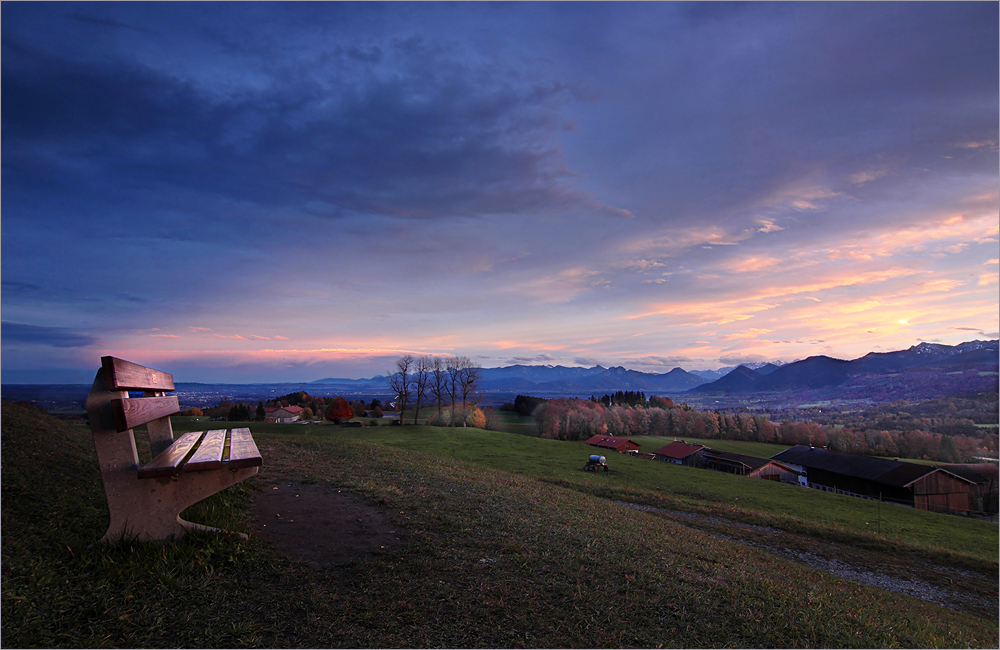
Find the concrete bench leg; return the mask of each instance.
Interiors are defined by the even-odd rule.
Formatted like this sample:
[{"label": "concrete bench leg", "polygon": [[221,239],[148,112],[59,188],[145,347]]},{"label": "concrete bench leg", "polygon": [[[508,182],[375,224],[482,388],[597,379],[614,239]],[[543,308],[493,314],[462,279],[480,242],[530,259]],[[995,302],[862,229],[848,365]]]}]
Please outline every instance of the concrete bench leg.
[{"label": "concrete bench leg", "polygon": [[120,474],[114,477],[105,475],[104,482],[110,516],[109,528],[100,541],[111,543],[123,537],[141,541],[179,539],[191,530],[222,532],[214,528],[186,521],[180,518],[180,514],[184,509],[257,473],[259,467],[240,468],[234,472],[225,469],[186,473],[172,478],[138,479],[134,471],[129,476]]},{"label": "concrete bench leg", "polygon": [[[103,369],[98,372],[87,401],[87,408],[110,516],[110,524],[101,542],[114,542],[123,537],[144,541],[183,537],[190,530],[218,530],[180,519],[180,513],[193,504],[256,474],[260,467],[241,468],[234,471],[225,468],[186,473],[182,471],[177,477],[139,479],[138,474],[138,457],[132,431],[117,432],[109,403],[116,398],[128,398],[128,392],[106,390]],[[170,433],[166,426],[167,433],[155,432],[162,440],[157,441],[161,447]]]}]

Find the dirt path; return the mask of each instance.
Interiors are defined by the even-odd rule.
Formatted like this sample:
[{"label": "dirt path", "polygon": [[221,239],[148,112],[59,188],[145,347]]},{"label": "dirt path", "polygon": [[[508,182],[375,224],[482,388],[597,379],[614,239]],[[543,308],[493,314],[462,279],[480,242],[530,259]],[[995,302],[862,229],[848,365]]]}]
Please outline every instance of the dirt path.
[{"label": "dirt path", "polygon": [[669,510],[617,501],[619,505],[664,515],[681,524],[783,557],[849,580],[910,596],[973,615],[995,618],[998,604],[997,576],[987,576],[954,567],[930,564],[923,560],[888,556],[882,553],[855,549],[772,528],[742,523],[711,516]]},{"label": "dirt path", "polygon": [[[910,596],[977,616],[995,617],[998,604],[998,587],[996,578],[952,567],[929,564],[923,560],[899,557],[839,545],[771,528],[735,522],[717,517],[668,510],[618,501],[618,505],[656,513],[693,528],[744,544],[849,580]],[[393,524],[385,512],[359,496],[327,485],[277,482],[264,487],[252,505],[251,514],[256,535],[284,554],[322,569],[354,563],[376,555],[401,552],[408,542],[406,532]]]},{"label": "dirt path", "polygon": [[392,523],[384,512],[357,495],[325,485],[281,482],[265,486],[250,509],[256,535],[272,545],[282,553],[321,568],[352,563],[373,555],[398,552],[406,543],[405,531],[400,530]]}]

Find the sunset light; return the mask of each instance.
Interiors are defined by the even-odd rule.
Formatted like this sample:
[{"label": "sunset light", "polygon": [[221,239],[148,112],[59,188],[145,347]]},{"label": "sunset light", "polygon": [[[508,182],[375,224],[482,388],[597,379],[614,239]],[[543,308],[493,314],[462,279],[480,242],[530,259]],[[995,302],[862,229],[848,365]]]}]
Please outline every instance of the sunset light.
[{"label": "sunset light", "polygon": [[718,368],[743,359],[787,362],[821,354],[843,359],[918,345],[997,338],[1000,329],[997,5],[993,3],[444,3],[3,3],[2,373],[4,383],[89,383],[103,354],[168,368],[182,381],[247,383],[383,376],[400,354],[468,357],[485,367],[526,364],[623,366],[646,372]]}]

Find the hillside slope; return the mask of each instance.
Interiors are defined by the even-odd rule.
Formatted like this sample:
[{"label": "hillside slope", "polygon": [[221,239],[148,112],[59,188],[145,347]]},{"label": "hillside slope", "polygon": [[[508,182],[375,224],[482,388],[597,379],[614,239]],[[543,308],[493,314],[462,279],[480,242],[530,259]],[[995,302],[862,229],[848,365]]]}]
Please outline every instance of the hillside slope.
[{"label": "hillside slope", "polygon": [[[320,571],[281,555],[258,540],[195,534],[178,543],[90,546],[103,530],[103,501],[86,430],[22,407],[3,404],[3,639],[6,647],[248,647],[651,647],[655,646],[824,647],[996,647],[996,624],[920,601],[814,572],[796,563],[686,527],[663,517],[536,479],[450,459],[353,439],[309,434],[291,424],[276,434],[254,431],[266,462],[260,479],[242,483],[324,483],[377,505],[410,539],[403,553],[376,555],[362,563]],[[246,493],[228,489],[186,517],[248,531]]]}]

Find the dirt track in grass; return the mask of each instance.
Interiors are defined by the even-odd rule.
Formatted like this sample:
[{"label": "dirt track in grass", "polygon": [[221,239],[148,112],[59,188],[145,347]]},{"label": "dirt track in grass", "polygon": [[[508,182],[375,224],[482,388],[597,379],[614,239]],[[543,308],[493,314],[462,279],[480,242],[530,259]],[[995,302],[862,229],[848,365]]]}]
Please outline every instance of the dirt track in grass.
[{"label": "dirt track in grass", "polygon": [[406,533],[392,523],[383,511],[356,495],[327,485],[280,482],[265,486],[254,502],[251,511],[255,534],[284,554],[319,568],[350,564],[378,554],[396,553],[406,545]]},{"label": "dirt track in grass", "polygon": [[[392,522],[385,512],[358,495],[326,485],[277,482],[265,486],[254,502],[251,511],[255,534],[285,555],[321,569],[358,563],[376,555],[400,553],[407,543],[406,531]],[[994,613],[997,602],[996,580],[954,568],[935,566],[905,558],[888,558],[881,554],[861,551],[814,539],[744,524],[671,512],[659,511],[673,519],[690,524],[699,519],[699,528],[841,577],[905,594],[978,616]],[[657,511],[657,509],[619,502],[620,505]]]},{"label": "dirt track in grass", "polygon": [[839,577],[902,594],[987,619],[995,617],[998,604],[998,586],[995,575],[985,575],[973,571],[931,563],[919,558],[887,554],[861,549],[771,528],[731,521],[717,517],[668,510],[618,501],[619,505],[657,513],[680,523],[811,567]]}]

